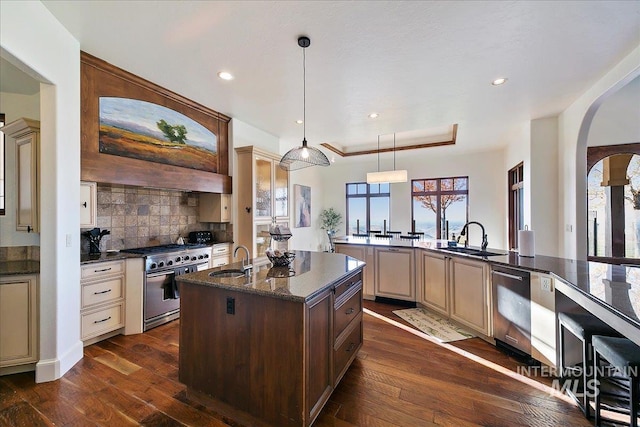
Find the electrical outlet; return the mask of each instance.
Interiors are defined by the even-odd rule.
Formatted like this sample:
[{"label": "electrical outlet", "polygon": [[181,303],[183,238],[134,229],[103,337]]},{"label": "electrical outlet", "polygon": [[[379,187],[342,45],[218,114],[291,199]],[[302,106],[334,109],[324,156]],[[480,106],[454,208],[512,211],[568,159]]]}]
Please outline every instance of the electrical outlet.
[{"label": "electrical outlet", "polygon": [[72,235],[70,234],[66,234],[66,247],[71,247],[72,245]]},{"label": "electrical outlet", "polygon": [[235,315],[235,299],[231,297],[227,297],[226,300],[226,310],[227,314]]},{"label": "electrical outlet", "polygon": [[552,280],[550,277],[542,277],[541,280],[541,287],[542,291],[546,291],[551,292],[551,288]]}]

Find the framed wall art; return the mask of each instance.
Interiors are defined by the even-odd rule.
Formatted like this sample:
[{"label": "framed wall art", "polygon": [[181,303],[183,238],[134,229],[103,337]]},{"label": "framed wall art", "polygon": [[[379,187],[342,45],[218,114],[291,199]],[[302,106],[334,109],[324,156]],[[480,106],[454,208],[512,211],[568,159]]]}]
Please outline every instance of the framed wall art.
[{"label": "framed wall art", "polygon": [[307,186],[296,184],[294,184],[294,227],[298,228],[303,227],[311,227],[311,188]]}]

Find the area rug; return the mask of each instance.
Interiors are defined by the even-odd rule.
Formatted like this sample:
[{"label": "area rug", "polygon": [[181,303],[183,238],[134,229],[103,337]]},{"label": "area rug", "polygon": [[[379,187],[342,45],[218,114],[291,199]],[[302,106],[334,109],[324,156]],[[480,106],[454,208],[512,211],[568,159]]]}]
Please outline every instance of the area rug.
[{"label": "area rug", "polygon": [[414,326],[424,333],[433,337],[442,342],[448,342],[461,340],[475,337],[475,335],[460,327],[446,319],[441,317],[422,308],[412,308],[410,309],[396,310],[392,312]]}]

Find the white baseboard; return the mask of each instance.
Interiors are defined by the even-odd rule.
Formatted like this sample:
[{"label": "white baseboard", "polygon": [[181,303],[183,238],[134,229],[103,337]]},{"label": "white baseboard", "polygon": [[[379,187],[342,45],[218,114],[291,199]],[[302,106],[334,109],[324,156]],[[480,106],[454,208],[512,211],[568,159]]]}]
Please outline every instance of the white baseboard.
[{"label": "white baseboard", "polygon": [[83,356],[83,343],[79,339],[66,353],[59,358],[40,360],[36,365],[36,383],[40,383],[57,380],[76,364]]}]

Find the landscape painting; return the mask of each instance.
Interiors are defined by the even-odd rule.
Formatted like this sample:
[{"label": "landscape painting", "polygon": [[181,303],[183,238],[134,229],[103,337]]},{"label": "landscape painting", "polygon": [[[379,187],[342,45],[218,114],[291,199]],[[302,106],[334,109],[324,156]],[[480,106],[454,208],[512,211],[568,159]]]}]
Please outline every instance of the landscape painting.
[{"label": "landscape painting", "polygon": [[218,169],[218,140],[216,135],[199,123],[180,113],[163,106],[140,100],[114,97],[99,97],[99,151],[103,153],[217,173]]}]

